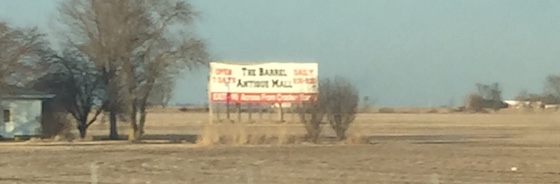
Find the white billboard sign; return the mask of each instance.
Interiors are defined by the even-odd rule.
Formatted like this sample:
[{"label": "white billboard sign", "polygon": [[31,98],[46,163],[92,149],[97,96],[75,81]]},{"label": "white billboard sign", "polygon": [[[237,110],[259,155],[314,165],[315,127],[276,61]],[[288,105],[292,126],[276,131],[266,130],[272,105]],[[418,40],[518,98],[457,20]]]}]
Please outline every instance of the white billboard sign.
[{"label": "white billboard sign", "polygon": [[211,102],[255,103],[303,102],[310,101],[315,98],[318,92],[318,63],[273,63],[241,64],[212,62],[210,65],[210,70],[208,87]]}]

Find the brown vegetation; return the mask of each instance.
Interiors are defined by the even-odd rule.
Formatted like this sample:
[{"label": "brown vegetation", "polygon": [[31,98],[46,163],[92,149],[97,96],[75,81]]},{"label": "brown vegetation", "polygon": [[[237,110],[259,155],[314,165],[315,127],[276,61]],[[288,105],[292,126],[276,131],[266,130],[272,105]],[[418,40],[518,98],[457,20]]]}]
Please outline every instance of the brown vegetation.
[{"label": "brown vegetation", "polygon": [[143,135],[148,105],[153,104],[155,98],[160,98],[162,102],[168,100],[174,78],[181,70],[201,64],[206,65],[207,54],[204,49],[204,44],[190,35],[174,32],[173,30],[180,27],[188,29],[195,15],[190,4],[182,1],[171,0],[161,1],[134,1],[130,0],[116,1],[64,1],[60,6],[60,22],[67,27],[60,31],[67,35],[67,42],[69,46],[81,52],[100,74],[99,78],[104,87],[105,95],[102,108],[110,113],[111,133],[112,138],[117,139],[116,123],[118,114],[129,114],[128,122],[130,123],[129,140],[134,141],[138,140]]},{"label": "brown vegetation", "polygon": [[326,108],[326,114],[328,122],[336,133],[339,140],[343,140],[346,139],[346,132],[355,119],[357,113],[359,96],[358,91],[355,86],[350,83],[347,79],[340,77],[336,77],[333,79],[328,79],[321,84],[325,86],[320,88],[320,95],[325,96],[326,102],[322,103]]},{"label": "brown vegetation", "polygon": [[485,109],[491,109],[495,111],[498,111],[503,108],[507,107],[502,98],[501,94],[502,92],[499,83],[488,84],[476,84],[477,89],[477,93],[472,93],[467,96],[466,103],[465,105],[466,109],[470,110],[474,112],[485,112]]},{"label": "brown vegetation", "polygon": [[357,89],[345,78],[337,76],[332,79],[325,79],[319,82],[319,92],[317,100],[307,104],[303,104],[299,111],[300,120],[304,124],[307,131],[308,131],[307,138],[312,142],[316,144],[321,133],[320,125],[321,125],[325,117],[333,129],[337,132],[337,136],[339,140],[343,140],[346,138],[345,133],[353,121],[358,110],[358,102],[359,98]]},{"label": "brown vegetation", "polygon": [[[202,148],[193,144],[148,141],[144,144],[125,144],[114,142],[74,143],[72,147],[61,143],[28,143],[24,145],[2,144],[4,162],[11,162],[5,166],[6,174],[18,182],[31,183],[86,183],[91,181],[90,165],[97,162],[99,169],[99,183],[136,183],[140,182],[165,183],[179,183],[185,181],[201,183],[247,183],[249,176],[256,183],[305,183],[337,181],[341,183],[351,181],[355,183],[429,183],[434,172],[441,183],[550,183],[556,181],[557,160],[554,155],[560,150],[557,145],[559,124],[555,120],[559,113],[544,113],[508,112],[504,110],[492,115],[480,114],[358,114],[352,127],[348,131],[346,143],[362,142],[357,137],[366,137],[370,145],[355,145],[337,144],[321,145],[287,144],[280,146],[259,146],[263,142],[270,145],[275,144],[270,136],[281,126],[293,135],[300,137],[307,132],[302,125],[255,124],[246,126],[245,133],[252,142],[251,146],[224,146],[212,148]],[[175,110],[168,112],[153,112],[147,121],[164,123],[150,123],[145,136],[149,139],[152,135],[199,134],[203,126],[197,121],[206,121],[207,113],[182,113]],[[106,136],[107,128],[94,123],[89,134]],[[322,134],[324,140],[337,135],[330,127],[324,126]],[[234,137],[222,137],[223,143],[234,145]],[[229,131],[235,125],[226,125],[220,131]],[[68,173],[57,177],[51,177],[62,172]],[[512,172],[511,167],[517,167],[518,171]],[[185,169],[194,171],[185,174]],[[57,166],[55,170],[49,168]]]},{"label": "brown vegetation", "polygon": [[45,47],[44,35],[39,32],[36,28],[15,28],[0,20],[0,85],[23,83],[28,82],[36,77],[42,67],[38,64],[42,56],[42,51]]},{"label": "brown vegetation", "polygon": [[201,131],[197,138],[196,144],[202,146],[221,145],[219,144],[228,145],[251,145],[268,144],[273,145],[296,144],[300,142],[300,139],[297,134],[288,132],[289,127],[282,126],[268,127],[265,131],[257,130],[255,126],[240,124],[235,124],[225,123],[227,124],[205,125],[201,129]]},{"label": "brown vegetation", "polygon": [[44,102],[49,104],[48,109],[56,109],[55,113],[64,115],[69,114],[73,117],[81,138],[85,138],[88,128],[96,121],[98,116],[102,113],[104,102],[105,89],[102,83],[100,72],[93,67],[90,60],[83,54],[76,50],[72,50],[68,49],[61,54],[51,51],[45,51],[43,61],[46,66],[49,66],[49,72],[31,84],[33,88],[41,91],[50,93],[55,95],[54,99]]}]

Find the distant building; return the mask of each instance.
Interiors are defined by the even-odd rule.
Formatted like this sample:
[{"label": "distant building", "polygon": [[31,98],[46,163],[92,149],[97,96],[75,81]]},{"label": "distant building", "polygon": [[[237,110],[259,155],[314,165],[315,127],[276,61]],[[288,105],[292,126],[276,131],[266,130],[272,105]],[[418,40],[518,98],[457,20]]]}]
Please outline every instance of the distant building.
[{"label": "distant building", "polygon": [[524,106],[529,105],[530,102],[528,101],[511,100],[510,100],[506,100],[503,102],[507,104],[509,108],[519,108]]},{"label": "distant building", "polygon": [[505,100],[504,103],[506,103],[509,109],[510,108],[514,108],[518,109],[525,108],[545,108],[547,105],[541,101],[530,101],[524,100],[526,101],[520,100]]},{"label": "distant building", "polygon": [[41,136],[42,132],[42,126],[41,122],[42,118],[42,106],[43,100],[52,98],[56,95],[44,93],[29,89],[14,86],[10,86],[2,89],[0,89],[0,137],[5,138],[24,137]]}]

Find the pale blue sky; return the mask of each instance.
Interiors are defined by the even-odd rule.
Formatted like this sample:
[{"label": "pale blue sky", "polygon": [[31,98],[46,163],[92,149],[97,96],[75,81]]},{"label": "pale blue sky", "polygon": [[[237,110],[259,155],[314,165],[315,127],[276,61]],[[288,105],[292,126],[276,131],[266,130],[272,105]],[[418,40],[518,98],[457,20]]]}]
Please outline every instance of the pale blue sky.
[{"label": "pale blue sky", "polygon": [[[550,74],[560,74],[560,1],[550,0],[529,1],[525,0],[385,0],[290,0],[276,1],[254,0],[194,0],[190,1],[201,14],[194,30],[208,43],[209,50],[215,59],[260,61],[265,60],[316,60],[319,64],[319,72],[321,76],[343,75],[349,78],[358,85],[361,94],[377,100],[377,106],[411,106],[446,105],[452,98],[458,106],[468,92],[475,90],[474,84],[478,82],[486,83],[499,82],[503,85],[505,98],[513,98],[522,88],[534,92],[542,92],[545,75]],[[0,18],[18,26],[29,26],[36,25],[49,32],[49,23],[56,23],[52,19],[56,12],[57,0],[0,0]],[[204,103],[206,99],[205,71],[186,74],[178,83],[174,102]]]}]

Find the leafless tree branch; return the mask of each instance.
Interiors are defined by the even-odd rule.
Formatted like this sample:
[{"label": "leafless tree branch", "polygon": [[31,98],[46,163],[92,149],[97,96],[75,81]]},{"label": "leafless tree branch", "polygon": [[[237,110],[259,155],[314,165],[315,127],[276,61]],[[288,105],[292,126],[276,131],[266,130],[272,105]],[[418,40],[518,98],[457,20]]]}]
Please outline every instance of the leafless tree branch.
[{"label": "leafless tree branch", "polygon": [[[175,77],[183,70],[206,64],[208,55],[202,42],[194,37],[176,33],[172,30],[179,29],[187,30],[196,14],[188,3],[178,0],[163,0],[159,1],[141,0],[123,0],[115,1],[93,0],[68,0],[63,2],[59,8],[60,12],[60,22],[65,25],[68,42],[92,59],[98,69],[102,72],[102,76],[110,103],[107,107],[110,114],[111,126],[115,125],[116,118],[112,118],[118,113],[129,113],[130,126],[134,133],[128,137],[132,140],[136,140],[142,135],[146,114],[146,108],[154,87],[166,83],[172,84]],[[117,133],[112,131],[112,135]]]}]

